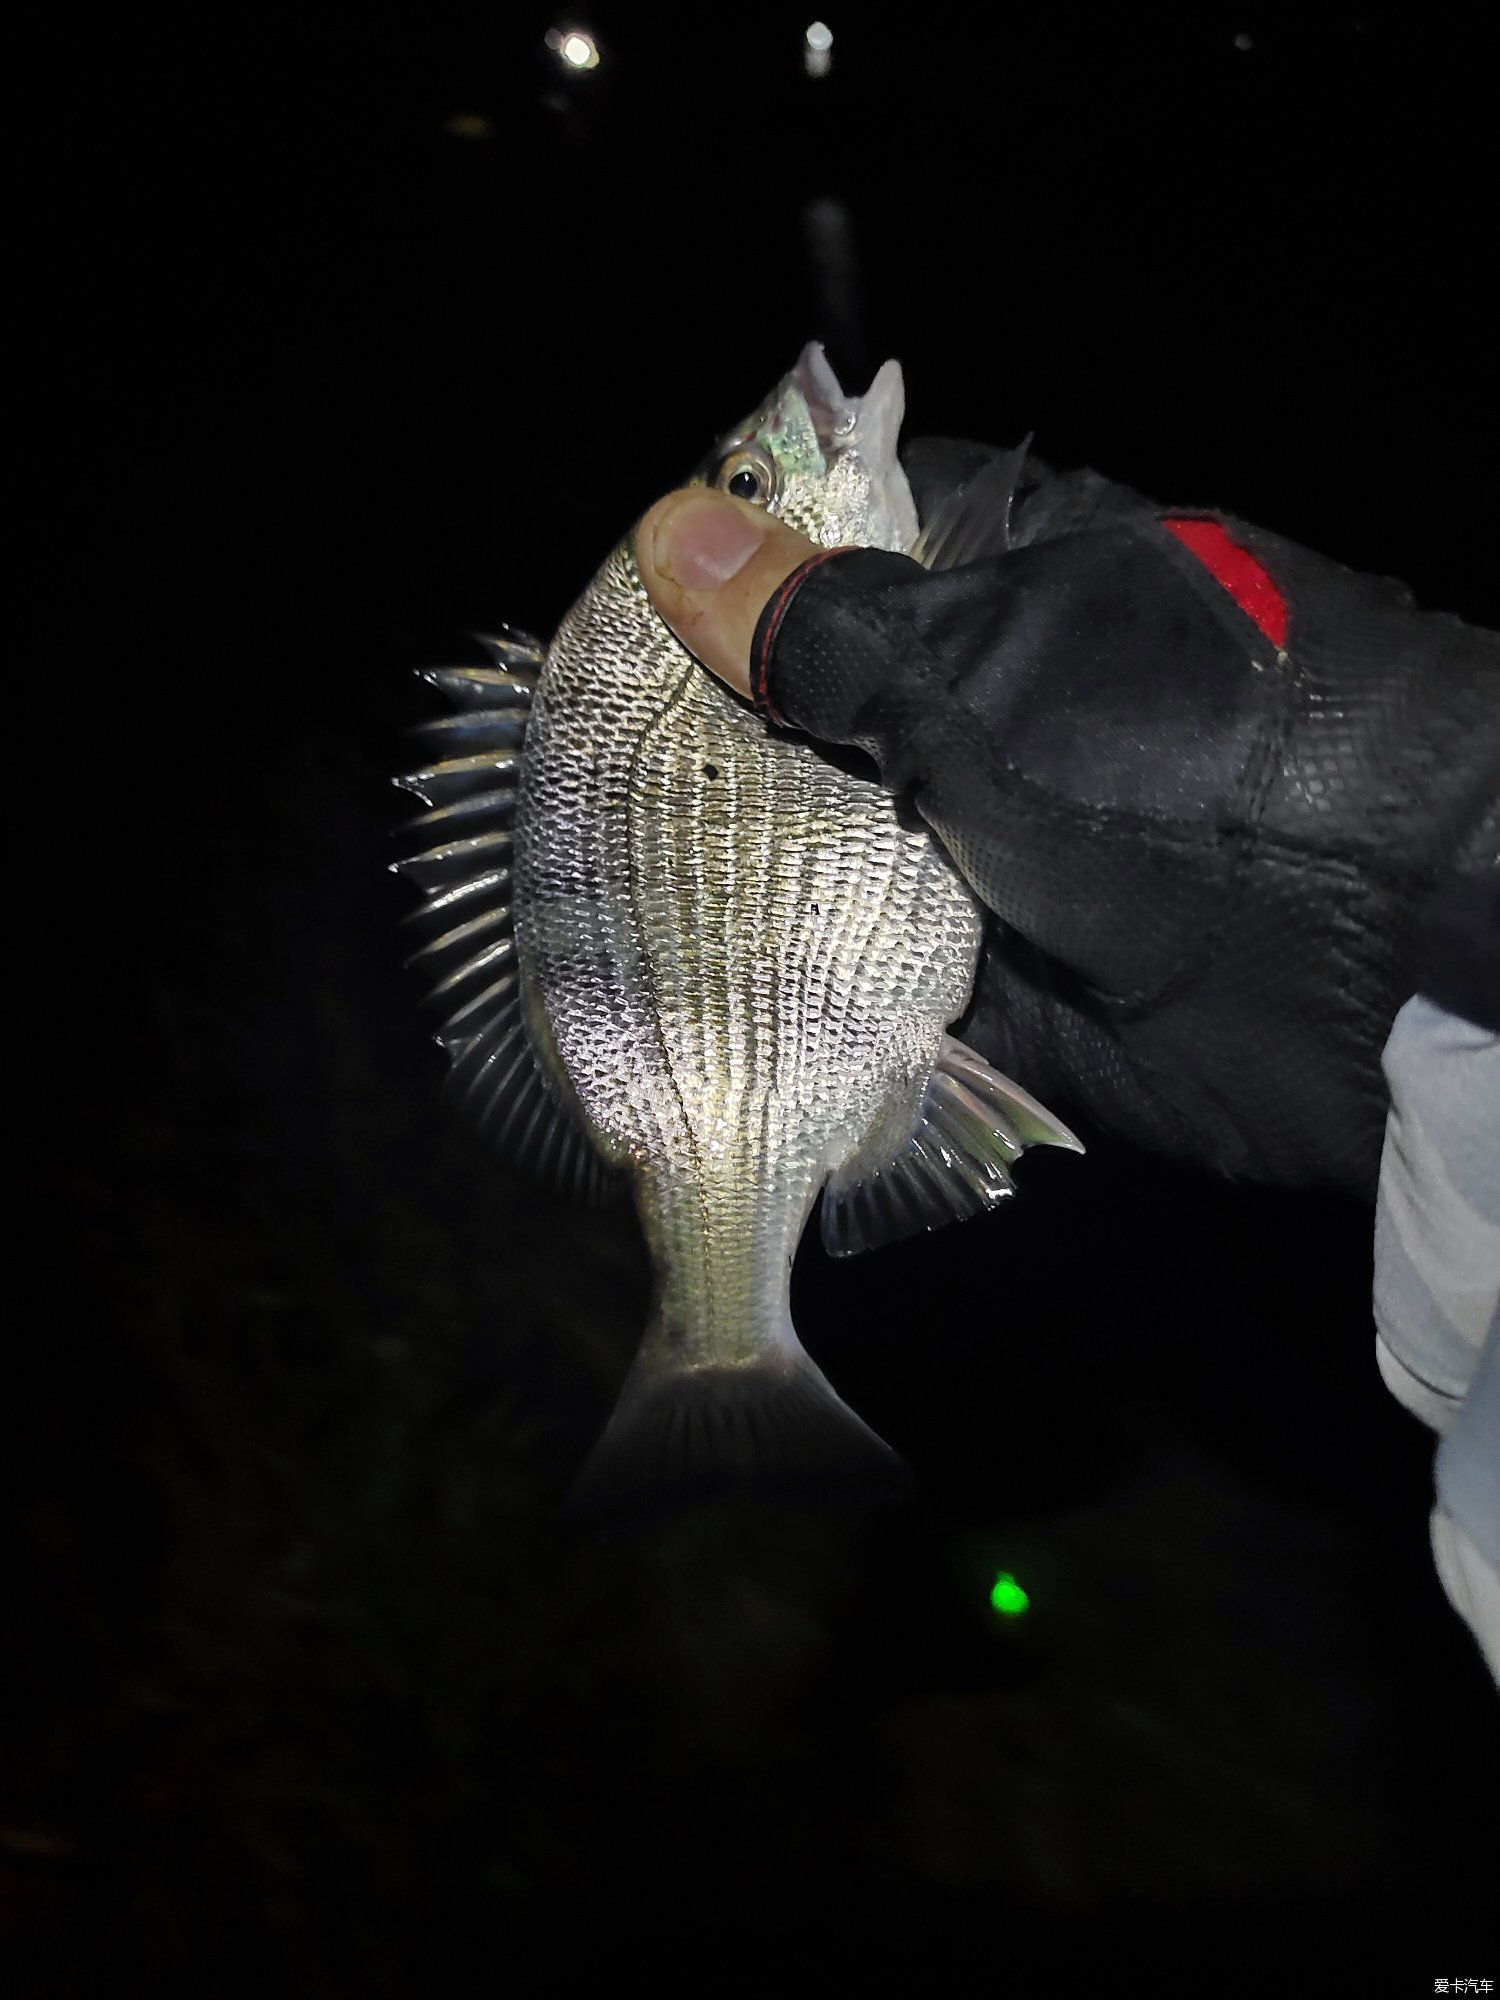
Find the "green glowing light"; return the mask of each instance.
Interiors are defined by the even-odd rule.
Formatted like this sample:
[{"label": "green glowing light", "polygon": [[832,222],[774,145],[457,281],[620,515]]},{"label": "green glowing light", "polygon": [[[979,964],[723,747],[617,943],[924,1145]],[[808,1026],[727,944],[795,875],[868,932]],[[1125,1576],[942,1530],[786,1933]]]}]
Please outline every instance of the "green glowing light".
[{"label": "green glowing light", "polygon": [[995,1611],[1006,1617],[1020,1616],[1029,1608],[1029,1597],[1010,1572],[1002,1571],[997,1576],[990,1593],[990,1604]]}]

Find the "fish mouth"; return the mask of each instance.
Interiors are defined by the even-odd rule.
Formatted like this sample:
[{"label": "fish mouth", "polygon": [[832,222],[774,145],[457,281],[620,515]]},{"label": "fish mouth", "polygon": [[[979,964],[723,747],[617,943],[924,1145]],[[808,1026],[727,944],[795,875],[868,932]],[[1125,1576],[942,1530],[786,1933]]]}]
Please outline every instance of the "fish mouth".
[{"label": "fish mouth", "polygon": [[820,342],[809,342],[791,371],[791,378],[806,403],[820,448],[828,460],[838,455],[858,435],[862,452],[877,460],[894,455],[896,441],[904,415],[904,383],[900,363],[891,358],[881,365],[864,397],[846,396]]}]

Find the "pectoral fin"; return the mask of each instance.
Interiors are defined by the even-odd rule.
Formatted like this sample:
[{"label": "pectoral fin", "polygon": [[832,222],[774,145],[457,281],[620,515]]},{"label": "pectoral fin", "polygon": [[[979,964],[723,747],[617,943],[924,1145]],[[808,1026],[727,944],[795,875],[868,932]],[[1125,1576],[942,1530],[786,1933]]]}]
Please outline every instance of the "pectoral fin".
[{"label": "pectoral fin", "polygon": [[846,1256],[990,1209],[1015,1191],[1009,1168],[1027,1146],[1041,1143],[1083,1152],[1081,1141],[1038,1102],[953,1037],[944,1036],[940,1057],[925,1091],[916,1126],[894,1158],[874,1159],[859,1153],[834,1174],[824,1192],[821,1227],[823,1243],[831,1256]]},{"label": "pectoral fin", "polygon": [[1011,517],[1015,493],[1032,439],[1030,435],[1015,449],[997,456],[966,484],[949,495],[933,509],[908,553],[929,570],[946,571],[1008,552],[1011,547]]}]

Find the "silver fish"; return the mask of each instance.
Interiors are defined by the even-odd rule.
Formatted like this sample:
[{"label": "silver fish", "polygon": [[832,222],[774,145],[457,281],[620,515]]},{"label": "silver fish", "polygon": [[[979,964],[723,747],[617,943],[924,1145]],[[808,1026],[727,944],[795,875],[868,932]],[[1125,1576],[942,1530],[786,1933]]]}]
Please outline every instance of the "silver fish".
[{"label": "silver fish", "polygon": [[[801,1233],[821,1190],[824,1244],[841,1255],[988,1209],[1014,1191],[1008,1169],[1028,1143],[1080,1145],[1045,1109],[944,1031],[966,1008],[980,950],[983,912],[950,859],[922,822],[870,778],[766,721],[698,666],[652,609],[627,539],[605,561],[545,650],[513,634],[489,642],[493,665],[431,672],[458,710],[425,730],[436,755],[401,783],[426,801],[422,850],[396,866],[425,890],[423,963],[436,967],[452,1093],[501,1157],[588,1198],[628,1179],[655,1265],[655,1297],[639,1354],[574,1497],[579,1506],[615,1510],[670,1492],[888,1475],[896,1459],[839,1397],[799,1343],[789,1312],[789,1275]],[[727,436],[697,477],[758,502],[824,546],[918,547],[917,513],[895,451],[904,402],[900,366],[887,361],[864,398],[848,398],[814,345],[756,413]],[[919,554],[962,539],[928,533]]]}]

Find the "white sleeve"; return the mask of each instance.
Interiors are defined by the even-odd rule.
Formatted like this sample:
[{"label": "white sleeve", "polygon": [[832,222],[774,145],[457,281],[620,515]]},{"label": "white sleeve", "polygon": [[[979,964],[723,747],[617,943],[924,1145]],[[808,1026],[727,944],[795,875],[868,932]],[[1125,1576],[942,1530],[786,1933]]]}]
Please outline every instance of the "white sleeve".
[{"label": "white sleeve", "polygon": [[1386,1384],[1404,1405],[1443,1437],[1436,1461],[1436,1500],[1431,1526],[1435,1562],[1449,1600],[1473,1630],[1493,1676],[1500,1685],[1500,1037],[1418,995],[1397,1016],[1383,1059],[1391,1096],[1377,1204],[1374,1279],[1377,1361]]}]

